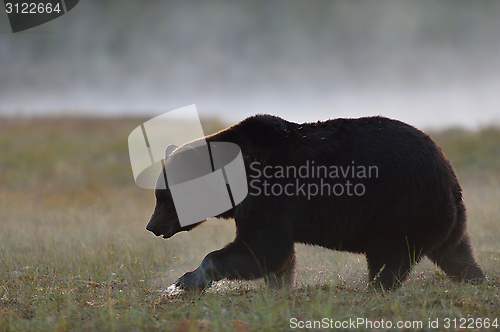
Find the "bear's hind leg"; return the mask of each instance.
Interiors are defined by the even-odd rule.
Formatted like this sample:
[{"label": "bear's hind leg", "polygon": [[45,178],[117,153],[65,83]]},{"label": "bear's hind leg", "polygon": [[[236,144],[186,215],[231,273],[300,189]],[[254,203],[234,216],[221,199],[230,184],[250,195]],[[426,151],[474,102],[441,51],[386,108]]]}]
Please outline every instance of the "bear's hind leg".
[{"label": "bear's hind leg", "polygon": [[474,257],[470,241],[469,236],[466,234],[457,245],[451,248],[445,245],[442,245],[427,255],[428,258],[436,264],[448,275],[457,281],[466,281],[479,282],[483,281],[485,277],[482,270],[476,261]]},{"label": "bear's hind leg", "polygon": [[370,286],[375,287],[380,287],[384,289],[392,289],[400,286],[407,278],[411,271],[411,267],[420,261],[420,255],[416,251],[408,253],[408,249],[396,249],[392,250],[369,250],[366,254],[368,265]]},{"label": "bear's hind leg", "polygon": [[294,252],[291,258],[285,266],[285,268],[279,272],[271,273],[266,277],[266,284],[272,289],[276,290],[280,289],[284,287],[289,288],[293,286],[294,278],[294,273],[296,261],[296,256]]}]

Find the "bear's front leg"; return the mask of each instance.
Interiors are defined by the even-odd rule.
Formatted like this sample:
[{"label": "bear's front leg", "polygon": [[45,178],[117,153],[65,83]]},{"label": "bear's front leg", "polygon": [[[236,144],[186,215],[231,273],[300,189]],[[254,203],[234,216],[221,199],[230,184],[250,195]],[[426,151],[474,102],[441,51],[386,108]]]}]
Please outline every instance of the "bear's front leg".
[{"label": "bear's front leg", "polygon": [[203,289],[209,286],[213,282],[224,278],[249,280],[263,277],[273,273],[280,275],[286,269],[287,274],[293,275],[293,264],[289,264],[294,256],[294,246],[293,242],[284,244],[282,238],[278,241],[252,241],[253,242],[237,239],[222,249],[210,253],[205,257],[199,267],[193,271],[186,273],[173,283],[173,286],[179,287],[185,289]]}]

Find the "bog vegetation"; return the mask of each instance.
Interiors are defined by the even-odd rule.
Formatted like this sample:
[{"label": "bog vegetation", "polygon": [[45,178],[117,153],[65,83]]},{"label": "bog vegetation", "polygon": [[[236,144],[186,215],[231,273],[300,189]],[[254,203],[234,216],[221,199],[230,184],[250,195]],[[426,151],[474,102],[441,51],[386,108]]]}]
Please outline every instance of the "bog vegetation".
[{"label": "bog vegetation", "polygon": [[[267,291],[263,282],[219,282],[202,295],[192,296],[187,294],[167,295],[163,290],[185,271],[195,268],[206,253],[227,244],[234,237],[234,224],[229,221],[211,220],[192,232],[179,234],[167,241],[155,237],[144,229],[155,203],[152,191],[138,188],[133,181],[127,147],[127,135],[145,119],[50,118],[34,119],[0,119],[0,331],[37,330],[130,330],[217,331],[287,330],[296,325],[326,318],[334,323],[365,318],[372,325],[382,322],[422,322],[422,329],[429,329],[429,320],[438,322],[439,329],[444,329],[448,317],[451,329],[467,320],[465,327],[487,320],[492,324],[500,319],[500,129],[491,127],[476,131],[453,129],[431,133],[456,168],[463,187],[471,234],[478,260],[490,280],[481,285],[456,285],[426,259],[419,264],[403,287],[392,292],[380,292],[367,289],[366,263],[363,256],[298,245],[298,266],[295,288],[284,292]],[[224,128],[216,119],[203,122],[206,134]],[[370,329],[370,324],[357,327]]]}]

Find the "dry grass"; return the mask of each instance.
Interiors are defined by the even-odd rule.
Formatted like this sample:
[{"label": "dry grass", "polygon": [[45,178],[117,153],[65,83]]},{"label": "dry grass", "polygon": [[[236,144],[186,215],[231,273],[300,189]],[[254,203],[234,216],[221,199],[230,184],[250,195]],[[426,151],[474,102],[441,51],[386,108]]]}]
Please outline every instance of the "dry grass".
[{"label": "dry grass", "polygon": [[[219,282],[201,296],[180,295],[168,297],[161,291],[183,273],[196,267],[207,252],[221,247],[234,237],[234,224],[229,221],[211,220],[193,232],[180,234],[167,241],[156,238],[144,229],[154,205],[153,192],[135,187],[128,157],[127,136],[143,119],[57,119],[0,119],[0,331],[31,330],[144,330],[159,329],[179,331],[216,330],[241,331],[290,329],[290,317],[305,320],[328,318],[335,320],[366,318],[375,321],[423,321],[423,329],[428,329],[428,320],[439,318],[440,329],[444,329],[444,318],[500,318],[500,230],[498,218],[500,214],[499,129],[476,133],[457,131],[434,133],[446,153],[456,164],[463,186],[469,217],[469,226],[479,261],[490,280],[479,286],[454,284],[427,260],[421,263],[401,289],[386,293],[366,290],[366,264],[362,256],[303,246],[298,247],[298,272],[294,289],[284,293],[267,291],[261,282],[245,283]],[[477,145],[488,147],[477,151]],[[217,122],[210,131],[217,129]]]}]

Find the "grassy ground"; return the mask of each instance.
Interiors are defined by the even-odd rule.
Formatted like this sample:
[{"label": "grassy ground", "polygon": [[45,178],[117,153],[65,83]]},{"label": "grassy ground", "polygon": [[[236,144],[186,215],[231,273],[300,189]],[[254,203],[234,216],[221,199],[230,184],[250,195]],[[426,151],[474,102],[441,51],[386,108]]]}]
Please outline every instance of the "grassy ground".
[{"label": "grassy ground", "polygon": [[[367,290],[366,264],[363,256],[298,245],[298,265],[295,288],[286,292],[273,292],[265,289],[262,282],[219,282],[201,296],[178,295],[169,297],[162,291],[181,274],[196,267],[207,252],[221,247],[234,237],[234,224],[229,221],[211,220],[192,232],[180,234],[167,241],[155,237],[144,229],[154,206],[153,191],[139,188],[133,182],[127,147],[127,137],[131,130],[142,123],[142,119],[12,119],[0,119],[0,331],[35,330],[143,330],[160,329],[177,331],[218,330],[228,331],[289,330],[291,317],[301,321],[332,319],[333,325],[358,319],[368,319],[359,328],[386,327],[389,320],[395,328],[398,321],[428,330],[430,321],[437,322],[439,330],[445,329],[448,317],[451,329],[467,320],[465,327],[474,319],[500,320],[500,129],[489,128],[475,133],[455,129],[432,134],[455,165],[462,183],[469,217],[469,226],[478,259],[490,280],[479,286],[454,284],[426,259],[420,264],[403,287],[392,292],[378,292]],[[205,122],[206,133],[219,128],[217,121]]]}]

